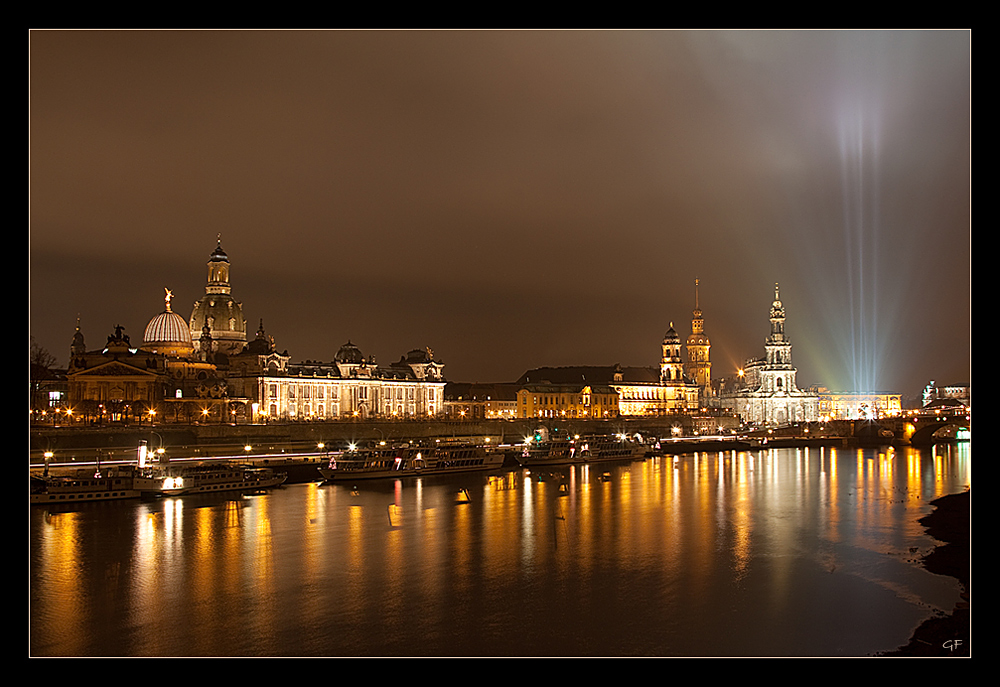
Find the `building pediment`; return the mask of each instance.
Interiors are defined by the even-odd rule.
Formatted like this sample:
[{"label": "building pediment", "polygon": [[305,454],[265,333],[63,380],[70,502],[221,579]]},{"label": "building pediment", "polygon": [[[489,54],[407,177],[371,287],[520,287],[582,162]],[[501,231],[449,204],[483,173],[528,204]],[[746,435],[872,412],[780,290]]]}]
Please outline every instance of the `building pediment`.
[{"label": "building pediment", "polygon": [[112,361],[78,372],[69,374],[69,377],[73,378],[86,377],[139,377],[156,378],[158,375],[154,372],[142,369],[116,360]]}]

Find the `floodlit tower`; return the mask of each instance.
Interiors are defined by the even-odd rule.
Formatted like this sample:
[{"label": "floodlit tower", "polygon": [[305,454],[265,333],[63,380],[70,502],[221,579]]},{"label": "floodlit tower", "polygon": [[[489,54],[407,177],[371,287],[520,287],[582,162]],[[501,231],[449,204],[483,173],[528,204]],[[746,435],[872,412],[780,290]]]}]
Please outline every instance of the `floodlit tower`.
[{"label": "floodlit tower", "polygon": [[661,382],[670,383],[683,383],[683,364],[680,355],[680,349],[681,347],[680,338],[673,327],[672,321],[670,327],[664,337],[661,347],[662,351],[661,356]]},{"label": "floodlit tower", "polygon": [[779,286],[775,282],[775,295],[770,311],[771,332],[765,341],[766,363],[764,369],[765,382],[767,391],[778,391],[791,392],[796,390],[795,379],[795,369],[791,363],[791,344],[784,332],[785,318],[785,310],[779,296]]},{"label": "floodlit tower", "polygon": [[191,337],[196,349],[200,348],[204,327],[208,327],[208,333],[218,352],[228,355],[238,354],[246,344],[246,323],[243,317],[242,306],[232,297],[229,279],[230,263],[227,254],[222,250],[220,238],[216,248],[212,253],[208,262],[208,278],[205,295],[195,303],[190,319],[190,327]]},{"label": "floodlit tower", "polygon": [[709,357],[710,342],[704,331],[704,323],[703,314],[699,306],[699,299],[698,295],[699,280],[695,279],[695,305],[692,321],[692,332],[687,341],[686,346],[688,361],[685,367],[685,374],[698,385],[703,396],[711,396],[711,365]]}]

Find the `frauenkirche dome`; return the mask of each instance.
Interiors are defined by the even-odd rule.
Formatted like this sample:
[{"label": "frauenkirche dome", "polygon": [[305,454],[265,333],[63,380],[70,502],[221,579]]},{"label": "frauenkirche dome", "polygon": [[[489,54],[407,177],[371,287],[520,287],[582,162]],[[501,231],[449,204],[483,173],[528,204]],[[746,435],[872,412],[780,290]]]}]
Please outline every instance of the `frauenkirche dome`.
[{"label": "frauenkirche dome", "polygon": [[229,260],[219,241],[208,262],[209,272],[205,295],[195,303],[188,325],[189,335],[194,342],[195,349],[199,349],[203,328],[207,325],[216,352],[231,355],[239,354],[246,344],[246,323],[242,311],[242,305],[232,297],[229,279]]}]

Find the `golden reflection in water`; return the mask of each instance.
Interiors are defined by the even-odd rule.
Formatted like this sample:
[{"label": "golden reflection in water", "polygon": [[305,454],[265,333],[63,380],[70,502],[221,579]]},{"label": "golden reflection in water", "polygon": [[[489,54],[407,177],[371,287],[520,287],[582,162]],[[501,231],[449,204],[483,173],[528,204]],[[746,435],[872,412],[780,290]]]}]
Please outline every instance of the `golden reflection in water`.
[{"label": "golden reflection in water", "polygon": [[302,571],[307,580],[314,580],[321,570],[323,562],[326,558],[325,538],[320,535],[324,530],[322,524],[325,519],[325,504],[319,494],[333,494],[334,489],[320,489],[320,483],[313,482],[304,486],[304,521],[302,525],[304,536],[303,556],[301,561]]},{"label": "golden reflection in water", "polygon": [[[826,461],[828,467],[825,471],[827,488],[824,495],[825,511],[827,519],[827,530],[832,541],[839,542],[845,537],[843,530],[844,524],[843,520],[844,514],[841,510],[839,496],[840,492],[839,476],[836,449],[830,448],[830,458]],[[820,448],[821,459],[825,458],[824,449]]]},{"label": "golden reflection in water", "polygon": [[732,521],[733,531],[733,565],[735,581],[740,582],[747,573],[749,568],[752,540],[752,506],[750,490],[750,472],[749,468],[752,455],[748,452],[739,452],[734,462],[736,466],[735,475],[735,497],[733,501],[734,509]]},{"label": "golden reflection in water", "polygon": [[521,511],[519,520],[520,526],[518,533],[519,537],[520,567],[524,569],[529,569],[534,558],[534,539],[533,534],[535,527],[535,508],[537,477],[525,470],[524,486],[522,490]]},{"label": "golden reflection in water", "polygon": [[[238,560],[239,551],[226,551],[232,546],[230,534],[237,528],[229,525],[220,529],[216,540],[212,519],[214,508],[190,508],[191,528],[187,535],[191,542],[191,549],[186,559],[190,561],[190,573],[184,574],[179,571],[176,577],[189,579],[190,609],[192,616],[191,629],[197,646],[212,647],[215,625],[219,621],[218,614],[211,612],[213,601],[222,597],[228,584],[235,582],[228,579],[233,573],[226,564],[227,559]],[[228,507],[232,502],[226,502],[222,517],[226,524],[240,520],[239,515],[230,513]],[[163,564],[171,566],[179,564],[182,558],[172,558]],[[182,499],[173,497],[170,501],[183,504]],[[182,592],[178,589],[171,589],[171,595]]]},{"label": "golden reflection in water", "polygon": [[144,521],[138,531],[133,552],[134,607],[144,608],[144,617],[138,619],[137,644],[143,647],[143,652],[153,655],[162,653],[163,639],[150,629],[155,627],[154,619],[168,615],[176,605],[175,600],[184,596],[185,571],[182,566],[185,556],[183,545],[184,527],[183,516],[184,508],[182,498],[168,498],[157,502],[161,511],[145,513]]},{"label": "golden reflection in water", "polygon": [[[58,625],[59,648],[65,647],[64,655],[80,655],[87,641],[86,618],[81,617],[87,603],[87,595],[83,584],[87,577],[82,569],[84,563],[79,525],[80,514],[76,512],[53,513],[48,511],[45,516],[45,524],[41,546],[41,556],[49,568],[49,576],[46,581],[46,588],[41,599],[33,599],[33,613],[43,613]],[[53,607],[46,605],[54,601]]]},{"label": "golden reflection in water", "polygon": [[475,552],[472,543],[470,509],[469,504],[448,504],[453,506],[453,530],[448,538],[450,546],[449,558],[455,577],[454,588],[460,595],[468,595],[471,585],[470,580],[473,573],[471,569],[472,557]]},{"label": "golden reflection in water", "polygon": [[[250,616],[255,627],[255,637],[271,639],[276,635],[275,621],[280,617],[279,606],[283,600],[279,599],[271,515],[272,495],[269,493],[251,496],[252,506],[237,505],[252,521],[243,529],[227,529],[229,544],[234,553],[232,561],[226,560],[227,574],[225,578],[236,584],[244,584],[255,590],[254,596],[258,601],[257,611]],[[245,560],[248,556],[237,553],[238,549],[245,544],[245,549],[254,552],[250,557],[254,566],[250,571],[239,569],[238,560]],[[245,504],[245,497],[237,504]],[[248,537],[249,541],[244,542],[243,537]],[[242,579],[235,577],[240,574]]]},{"label": "golden reflection in water", "polygon": [[[411,582],[398,573],[405,568],[405,536],[408,530],[419,526],[419,512],[410,512],[412,508],[403,505],[402,480],[395,480],[393,492],[393,502],[388,507],[392,512],[390,523],[385,535],[384,548],[384,578],[378,586],[379,592],[379,599],[366,598],[367,613],[380,613],[386,623],[391,625],[401,621],[403,613],[402,603],[405,598],[403,586]],[[372,607],[373,603],[377,604],[377,608]]]},{"label": "golden reflection in water", "polygon": [[[342,610],[346,615],[358,618],[363,617],[364,592],[370,582],[365,575],[366,564],[365,556],[369,549],[364,539],[364,520],[367,514],[365,508],[358,503],[351,503],[346,512],[347,523],[343,567],[345,575],[344,584],[346,592],[341,598]],[[378,517],[385,518],[384,510]]]},{"label": "golden reflection in water", "polygon": [[525,471],[510,471],[504,475],[491,477],[483,495],[484,504],[483,513],[483,539],[482,554],[484,558],[484,569],[490,575],[490,579],[501,579],[514,574],[517,566],[517,552],[520,547],[504,545],[511,537],[512,532],[516,538],[519,532],[518,523],[519,518],[518,503],[526,482]]},{"label": "golden reflection in water", "polygon": [[[711,468],[712,460],[709,453],[694,453],[691,457],[691,480],[693,494],[691,520],[693,526],[691,546],[686,551],[696,570],[708,569],[707,563],[715,548],[712,541],[719,533],[707,524],[713,521],[712,515],[713,507],[712,472]],[[695,575],[692,581],[698,588],[690,590],[693,598],[700,598],[702,594],[711,593],[707,586],[711,583],[705,576]]]}]

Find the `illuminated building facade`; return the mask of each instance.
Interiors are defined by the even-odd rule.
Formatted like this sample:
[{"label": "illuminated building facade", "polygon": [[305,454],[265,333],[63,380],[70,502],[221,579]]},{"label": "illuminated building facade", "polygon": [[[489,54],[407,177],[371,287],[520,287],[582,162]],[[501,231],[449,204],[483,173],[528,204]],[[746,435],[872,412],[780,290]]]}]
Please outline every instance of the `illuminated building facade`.
[{"label": "illuminated building facade", "polygon": [[612,387],[606,385],[574,384],[528,383],[517,390],[518,418],[610,418],[618,416],[619,401],[618,394]]},{"label": "illuminated building facade", "polygon": [[780,298],[778,284],[775,284],[775,293],[770,312],[771,332],[765,343],[765,357],[748,361],[742,372],[741,385],[729,399],[735,411],[745,423],[764,425],[776,425],[817,420],[819,416],[819,397],[816,393],[799,390],[796,385],[796,369],[791,362],[791,344],[785,333],[785,310]]},{"label": "illuminated building facade", "polygon": [[67,374],[67,406],[79,420],[89,422],[118,422],[137,421],[163,400],[167,377],[165,356],[139,350],[131,344],[130,339],[121,326],[116,327],[103,349],[87,352],[83,334],[78,326],[73,338]]},{"label": "illuminated building facade", "polygon": [[142,344],[136,349],[120,325],[102,350],[87,352],[82,332],[78,326],[73,340],[67,376],[69,381],[68,406],[82,417],[104,422],[135,422],[144,420],[160,422],[192,422],[202,420],[232,420],[227,384],[214,365],[195,354],[186,320],[172,311],[170,304],[172,295],[167,289],[164,311],[152,318],[146,326]]},{"label": "illuminated building facade", "polygon": [[433,418],[443,415],[445,381],[442,374],[443,364],[435,360],[431,349],[415,349],[390,366],[381,367],[376,364],[373,356],[365,357],[358,347],[349,341],[340,348],[333,361],[329,363],[310,361],[292,364],[286,357],[273,358],[273,352],[263,353],[259,365],[267,371],[252,377],[256,387],[252,394],[254,419],[312,420],[360,418],[408,419]]},{"label": "illuminated building facade", "polygon": [[[681,341],[671,325],[662,342],[660,370],[650,367],[625,367],[618,364],[611,366],[581,366],[536,368],[525,373],[516,383],[521,386],[535,384],[569,386],[590,384],[596,387],[607,387],[615,392],[617,405],[612,416],[650,417],[697,410],[698,406],[698,387],[685,377],[680,355]],[[532,417],[524,414],[526,410],[519,393],[518,417]],[[548,409],[544,404],[535,411],[544,411]],[[567,412],[573,411],[572,407],[566,407]]]},{"label": "illuminated building facade", "polygon": [[818,413],[821,420],[830,420],[878,419],[883,417],[900,415],[902,411],[902,394],[883,392],[832,392],[822,387],[817,389],[819,400]]},{"label": "illuminated building facade", "polygon": [[246,323],[242,311],[242,305],[233,298],[229,281],[230,263],[227,254],[223,251],[220,239],[208,262],[208,277],[205,296],[195,302],[188,325],[191,339],[196,351],[202,351],[203,332],[209,336],[214,345],[211,353],[221,356],[240,354],[246,343]]},{"label": "illuminated building facade", "polygon": [[517,386],[512,384],[449,383],[445,389],[445,413],[449,419],[513,419],[517,417]]},{"label": "illuminated building facade", "polygon": [[936,401],[949,400],[954,400],[971,407],[971,395],[970,386],[966,384],[949,385],[941,386],[936,385],[935,381],[931,380],[924,390],[922,397],[922,404],[926,406]]}]

